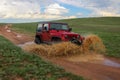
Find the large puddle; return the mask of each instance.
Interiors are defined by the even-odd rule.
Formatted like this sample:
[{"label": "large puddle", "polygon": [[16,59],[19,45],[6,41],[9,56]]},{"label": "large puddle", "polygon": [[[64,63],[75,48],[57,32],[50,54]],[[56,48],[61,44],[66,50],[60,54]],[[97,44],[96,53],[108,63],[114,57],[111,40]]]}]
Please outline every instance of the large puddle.
[{"label": "large puddle", "polygon": [[[102,55],[93,53],[88,53],[90,54],[84,54],[70,57],[66,58],[68,60],[74,62],[88,62],[98,64],[109,66],[114,67],[120,68],[120,64],[116,62],[106,58]],[[32,41],[31,42],[27,42],[23,44],[19,44],[18,46],[22,48],[24,48],[26,46],[32,46],[32,44],[36,44]]]},{"label": "large puddle", "polygon": [[120,68],[120,64],[116,62],[106,58],[102,55],[98,54],[93,54],[95,53],[91,54],[84,54],[76,56],[68,57],[67,60],[74,62],[87,62],[96,64],[100,64],[108,66]]},{"label": "large puddle", "polygon": [[111,60],[107,59],[104,59],[103,64],[109,66],[116,67],[120,68],[120,64]]}]

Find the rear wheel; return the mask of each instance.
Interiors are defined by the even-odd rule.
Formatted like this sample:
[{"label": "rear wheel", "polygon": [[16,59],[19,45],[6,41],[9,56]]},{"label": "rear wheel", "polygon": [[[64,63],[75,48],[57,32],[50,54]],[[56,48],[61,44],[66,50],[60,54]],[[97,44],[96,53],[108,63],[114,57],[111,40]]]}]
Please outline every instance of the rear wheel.
[{"label": "rear wheel", "polygon": [[39,37],[35,37],[35,43],[37,44],[41,44],[42,42],[40,38]]}]

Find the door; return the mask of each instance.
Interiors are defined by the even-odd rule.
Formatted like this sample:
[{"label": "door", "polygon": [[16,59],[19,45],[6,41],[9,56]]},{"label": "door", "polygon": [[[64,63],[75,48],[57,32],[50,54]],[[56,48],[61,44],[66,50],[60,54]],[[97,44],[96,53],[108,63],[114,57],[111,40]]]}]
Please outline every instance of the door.
[{"label": "door", "polygon": [[43,24],[42,36],[42,40],[45,41],[51,41],[51,37],[49,31],[49,24]]}]

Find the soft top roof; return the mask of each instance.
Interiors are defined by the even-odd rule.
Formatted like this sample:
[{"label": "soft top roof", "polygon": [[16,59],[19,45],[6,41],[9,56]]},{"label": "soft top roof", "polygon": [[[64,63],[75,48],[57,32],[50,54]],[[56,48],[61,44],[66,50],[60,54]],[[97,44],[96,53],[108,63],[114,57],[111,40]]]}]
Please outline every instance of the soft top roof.
[{"label": "soft top roof", "polygon": [[43,24],[47,23],[52,24],[52,23],[57,24],[66,24],[67,26],[67,23],[55,22],[38,22]]}]

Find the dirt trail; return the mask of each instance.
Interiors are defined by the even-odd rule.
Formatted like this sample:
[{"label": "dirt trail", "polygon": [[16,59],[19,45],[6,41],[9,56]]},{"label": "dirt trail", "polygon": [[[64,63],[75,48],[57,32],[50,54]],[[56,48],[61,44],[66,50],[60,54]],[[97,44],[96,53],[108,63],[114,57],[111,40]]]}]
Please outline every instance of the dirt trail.
[{"label": "dirt trail", "polygon": [[[65,70],[74,74],[79,75],[91,80],[120,80],[120,67],[116,67],[104,65],[99,64],[95,63],[85,62],[75,62],[70,60],[69,61],[67,57],[63,57],[61,58],[59,57],[55,58],[43,57],[44,59],[52,62],[53,63],[63,67]],[[17,33],[13,31],[10,30],[9,27],[2,26],[4,27],[0,27],[0,35],[1,35],[5,37],[15,44],[22,44],[26,42],[33,41],[33,37],[28,36],[28,35]],[[120,63],[120,59],[110,58],[108,58],[116,62]]]},{"label": "dirt trail", "polygon": [[15,44],[24,44],[26,42],[34,40],[33,39],[33,37],[31,37],[25,34],[18,33],[14,31],[12,31],[8,25],[4,25],[6,26],[0,26],[0,35],[1,35],[8,39]]}]

